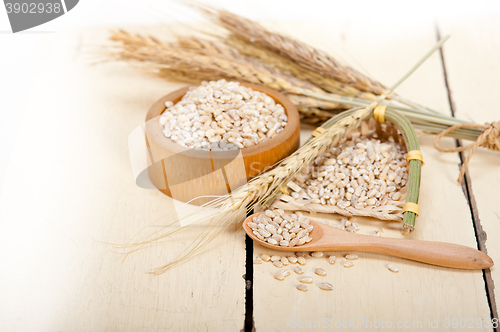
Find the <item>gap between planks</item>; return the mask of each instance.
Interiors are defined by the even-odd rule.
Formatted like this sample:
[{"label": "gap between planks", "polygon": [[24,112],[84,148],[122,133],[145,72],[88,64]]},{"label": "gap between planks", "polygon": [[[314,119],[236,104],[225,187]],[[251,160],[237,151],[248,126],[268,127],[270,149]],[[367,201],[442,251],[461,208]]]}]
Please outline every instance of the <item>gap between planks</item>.
[{"label": "gap between planks", "polygon": [[[253,240],[246,234],[245,235],[246,259],[245,284],[245,316],[243,330],[242,328],[241,332],[255,332],[255,327],[253,313],[253,286],[254,282],[253,278],[254,274],[254,266],[253,262],[254,256]],[[253,209],[246,215],[248,216],[254,213]]]},{"label": "gap between planks", "polygon": [[[466,170],[462,183],[462,190],[468,202],[471,214],[475,235],[479,250],[487,254],[487,249],[486,245],[487,235],[482,226],[473,191],[471,178],[468,170]],[[490,269],[486,269],[482,271],[488,303],[490,310],[490,315],[492,319],[499,319],[495,297],[494,291],[495,287],[493,278],[492,278]],[[442,65],[446,88],[451,114],[454,118],[455,114],[455,106],[452,94],[449,84],[445,59],[444,58],[443,47],[441,47],[439,51]],[[460,162],[459,169],[463,167],[464,157],[464,152],[458,152]],[[441,40],[441,34],[439,28],[436,23],[436,32],[437,40]],[[457,147],[463,146],[461,140],[457,139],[455,141]],[[500,328],[496,327],[494,331],[499,332]]]}]

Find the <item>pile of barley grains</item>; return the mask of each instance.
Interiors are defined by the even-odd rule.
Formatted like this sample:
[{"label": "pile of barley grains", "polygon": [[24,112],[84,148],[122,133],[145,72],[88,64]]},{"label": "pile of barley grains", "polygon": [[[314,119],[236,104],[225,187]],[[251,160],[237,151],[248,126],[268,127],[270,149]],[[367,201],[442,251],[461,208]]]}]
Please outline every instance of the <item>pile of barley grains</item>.
[{"label": "pile of barley grains", "polygon": [[[304,244],[309,242],[313,239],[308,234],[314,229],[310,222],[300,211],[290,215],[285,214],[284,211],[280,209],[275,210],[267,210],[259,215],[252,218],[252,222],[248,222],[248,226],[252,229],[254,235],[261,240],[273,245],[285,247],[292,247]],[[297,260],[301,265],[302,260],[298,257]],[[288,260],[282,263],[288,264]]]},{"label": "pile of barley grains", "polygon": [[303,199],[315,204],[332,205],[344,209],[351,206],[358,209],[382,206],[404,200],[404,195],[400,191],[408,181],[407,163],[405,159],[405,147],[392,141],[382,142],[376,138],[356,137],[341,144],[329,150],[315,160],[312,166],[304,168],[288,186],[292,191],[291,196],[295,199]]},{"label": "pile of barley grains", "polygon": [[287,116],[282,105],[276,103],[274,99],[264,93],[242,86],[237,82],[229,82],[225,80],[202,82],[199,86],[191,88],[178,103],[174,104],[169,101],[165,103],[166,109],[159,118],[164,135],[182,146],[202,150],[223,151],[240,149],[258,144],[271,138],[283,130],[287,123]]}]

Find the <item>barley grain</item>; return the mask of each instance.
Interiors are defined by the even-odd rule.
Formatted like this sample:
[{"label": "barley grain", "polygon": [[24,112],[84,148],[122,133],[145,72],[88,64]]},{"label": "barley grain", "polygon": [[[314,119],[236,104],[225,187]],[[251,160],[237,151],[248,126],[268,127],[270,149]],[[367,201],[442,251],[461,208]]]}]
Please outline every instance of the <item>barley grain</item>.
[{"label": "barley grain", "polygon": [[307,285],[303,284],[300,284],[295,287],[300,291],[307,292],[308,290],[308,289]]},{"label": "barley grain", "polygon": [[278,272],[274,274],[274,278],[277,280],[282,281],[286,278],[285,277],[281,272]]},{"label": "barley grain", "polygon": [[[289,243],[288,247],[293,247],[297,245],[298,245],[298,243],[299,239],[297,238],[293,238]],[[294,235],[296,234],[292,234],[292,238]]]},{"label": "barley grain", "polygon": [[293,270],[296,274],[302,274],[304,273],[303,269],[299,266],[295,266]]},{"label": "barley grain", "polygon": [[304,283],[309,283],[309,284],[313,282],[313,278],[311,277],[306,276],[306,277],[299,278],[299,282]]},{"label": "barley grain", "polygon": [[345,261],[344,263],[343,261],[343,265],[345,268],[349,268],[355,265],[354,264],[352,261]]},{"label": "barley grain", "polygon": [[333,285],[329,283],[323,282],[318,285],[320,289],[329,291],[333,290]]},{"label": "barley grain", "polygon": [[399,267],[396,265],[391,263],[391,264],[388,265],[388,269],[392,272],[397,273],[399,271]]},{"label": "barley grain", "polygon": [[288,247],[290,244],[291,243],[287,240],[284,240],[280,241],[279,245],[284,247]]},{"label": "barley grain", "polygon": [[267,238],[271,236],[272,234],[268,231],[264,229],[260,228],[259,227],[258,232],[262,237]]},{"label": "barley grain", "polygon": [[257,224],[253,222],[248,222],[247,225],[254,230],[257,229]]},{"label": "barley grain", "polygon": [[321,268],[318,268],[314,270],[314,273],[320,276],[326,276],[326,274],[327,274],[325,270]]},{"label": "barley grain", "polygon": [[270,237],[265,240],[270,244],[275,245],[279,244],[278,243],[278,241],[277,241],[273,238]]}]

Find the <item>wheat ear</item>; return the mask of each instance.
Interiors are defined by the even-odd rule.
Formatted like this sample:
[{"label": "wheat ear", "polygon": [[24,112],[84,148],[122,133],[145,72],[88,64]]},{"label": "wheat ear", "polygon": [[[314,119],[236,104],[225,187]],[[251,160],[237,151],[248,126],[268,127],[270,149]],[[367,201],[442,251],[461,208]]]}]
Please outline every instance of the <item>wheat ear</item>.
[{"label": "wheat ear", "polygon": [[111,40],[121,42],[121,48],[112,52],[109,56],[114,59],[127,62],[137,67],[142,71],[159,77],[177,81],[192,83],[223,78],[261,84],[279,90],[296,101],[304,119],[312,119],[308,122],[318,122],[326,120],[324,115],[319,119],[315,118],[319,112],[309,110],[313,108],[338,109],[342,108],[346,109],[350,107],[346,104],[319,100],[308,96],[298,96],[288,91],[299,91],[317,95],[327,94],[323,90],[307,81],[296,78],[289,74],[281,72],[258,61],[241,54],[236,50],[222,43],[205,39],[190,37],[179,37],[176,43],[164,43],[153,37],[134,34],[121,30],[112,33]]},{"label": "wheat ear", "polygon": [[262,61],[302,79],[313,83],[324,90],[331,93],[340,94],[344,96],[360,98],[370,100],[375,100],[375,95],[369,92],[360,91],[354,87],[318,73],[304,68],[290,59],[257,44],[232,34],[223,38],[223,42],[238,50],[240,53]]},{"label": "wheat ear", "polygon": [[381,95],[386,89],[383,85],[367,77],[354,69],[340,63],[326,52],[314,48],[304,43],[278,33],[268,30],[259,24],[243,17],[222,9],[216,9],[206,5],[198,4],[193,5],[206,14],[217,24],[223,27],[235,35],[243,39],[254,43],[293,61],[305,69],[312,71],[335,80],[349,85],[359,90],[372,93],[376,95]]}]

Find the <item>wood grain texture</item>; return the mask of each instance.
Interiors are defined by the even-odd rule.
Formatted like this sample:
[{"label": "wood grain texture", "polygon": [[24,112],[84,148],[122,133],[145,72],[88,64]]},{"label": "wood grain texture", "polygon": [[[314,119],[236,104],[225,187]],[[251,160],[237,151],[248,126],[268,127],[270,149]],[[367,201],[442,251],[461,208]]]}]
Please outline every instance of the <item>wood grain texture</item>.
[{"label": "wood grain texture", "polygon": [[[305,266],[306,274],[314,277],[314,282],[306,293],[295,290],[299,277],[293,274],[280,283],[272,277],[279,270],[270,264],[255,265],[254,278],[254,315],[256,331],[288,331],[298,324],[326,320],[326,324],[347,323],[342,330],[378,330],[367,322],[391,321],[394,327],[399,322],[409,322],[408,332],[427,330],[429,321],[439,320],[439,331],[452,330],[443,324],[445,318],[475,318],[489,319],[489,310],[481,271],[452,270],[385,256],[377,254],[360,253],[352,268],[343,268],[341,257],[349,252],[332,253],[338,257],[336,265],[329,265],[326,258],[308,258]],[[390,85],[408,70],[436,41],[436,33],[432,22],[412,22],[406,25],[386,21],[365,19],[355,23],[351,21],[333,20],[326,22],[283,22],[273,26],[337,55],[342,49],[359,63],[384,84]],[[419,141],[426,164],[423,168],[419,202],[420,216],[416,222],[416,230],[408,237],[414,239],[446,242],[475,247],[476,243],[467,200],[454,181],[458,173],[459,155],[438,153],[432,146],[432,137],[421,137]],[[444,77],[439,54],[435,54],[397,90],[398,94],[446,114],[450,114]],[[374,230],[383,227],[388,230],[382,236],[402,238],[399,225],[366,218],[357,218],[361,228],[360,234],[372,235]],[[319,290],[317,283],[325,281],[334,284],[334,290],[330,292]],[[254,245],[255,257],[265,252],[279,255],[280,252]],[[335,225],[342,218],[317,214],[315,218],[322,218]],[[312,268],[324,268],[328,274],[325,278],[313,275]],[[388,263],[396,263],[401,270],[397,273],[391,273],[387,268]],[[453,146],[453,140],[445,139],[443,145]],[[325,329],[312,325],[311,331]],[[305,139],[307,134],[303,129],[302,134]],[[485,327],[477,330],[491,331]]]},{"label": "wood grain texture", "polygon": [[[442,34],[451,34],[452,38],[442,51],[447,69],[449,86],[456,116],[460,118],[479,123],[491,122],[500,120],[500,107],[492,98],[497,95],[499,90],[498,77],[500,77],[500,40],[497,35],[490,32],[500,30],[500,24],[496,15],[487,15],[480,17],[472,17],[466,18],[459,24],[450,20],[440,20],[438,27]],[[499,167],[500,163],[500,153],[479,148],[472,158],[468,168],[471,193],[471,202],[474,216],[485,234],[480,234],[480,239],[478,245],[485,247],[489,255],[496,261],[500,261],[500,244],[497,240],[500,236],[500,210],[498,192],[500,185]],[[494,314],[498,317],[498,305],[500,301],[500,292],[498,288],[500,281],[500,272],[497,267],[486,272],[486,278],[491,278],[489,288]],[[463,140],[462,145],[471,143]]]},{"label": "wood grain texture", "polygon": [[[26,107],[15,111],[24,112],[24,118],[14,150],[0,201],[0,217],[2,228],[0,235],[1,296],[0,301],[0,331],[239,331],[244,325],[245,265],[244,232],[235,228],[226,232],[207,247],[206,252],[160,276],[147,275],[147,271],[170,261],[194,238],[190,233],[181,234],[130,256],[123,262],[124,257],[111,251],[111,246],[102,242],[123,244],[128,241],[140,230],[153,231],[168,223],[172,207],[168,197],[156,190],[146,190],[136,186],[131,170],[127,144],[128,135],[144,122],[144,115],[155,100],[181,86],[143,76],[136,71],[118,64],[91,65],[93,58],[88,47],[106,43],[108,29],[91,30],[52,34],[39,55],[42,59],[33,83],[34,89],[26,92]],[[168,34],[164,27],[154,27],[142,31]],[[156,225],[147,226],[158,218]]]}]

